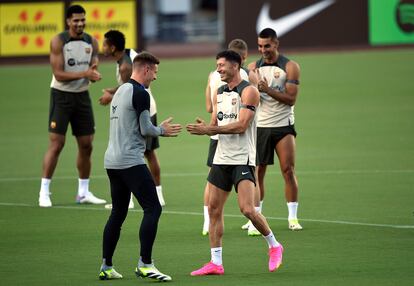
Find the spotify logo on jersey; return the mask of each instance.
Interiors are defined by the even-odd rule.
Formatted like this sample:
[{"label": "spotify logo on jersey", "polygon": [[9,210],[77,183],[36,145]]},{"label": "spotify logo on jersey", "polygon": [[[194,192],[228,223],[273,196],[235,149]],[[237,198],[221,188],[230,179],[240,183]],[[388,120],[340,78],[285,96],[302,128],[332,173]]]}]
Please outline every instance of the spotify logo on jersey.
[{"label": "spotify logo on jersey", "polygon": [[71,58],[69,59],[68,60],[68,65],[70,66],[74,66],[76,64],[75,59]]}]

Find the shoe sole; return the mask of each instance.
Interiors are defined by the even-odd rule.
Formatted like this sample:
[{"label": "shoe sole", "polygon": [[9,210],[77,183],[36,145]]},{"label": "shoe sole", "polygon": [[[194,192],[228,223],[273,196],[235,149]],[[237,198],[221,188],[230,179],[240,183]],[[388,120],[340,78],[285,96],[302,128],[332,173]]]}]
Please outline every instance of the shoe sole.
[{"label": "shoe sole", "polygon": [[260,231],[259,233],[248,233],[248,236],[261,236],[261,235]]}]

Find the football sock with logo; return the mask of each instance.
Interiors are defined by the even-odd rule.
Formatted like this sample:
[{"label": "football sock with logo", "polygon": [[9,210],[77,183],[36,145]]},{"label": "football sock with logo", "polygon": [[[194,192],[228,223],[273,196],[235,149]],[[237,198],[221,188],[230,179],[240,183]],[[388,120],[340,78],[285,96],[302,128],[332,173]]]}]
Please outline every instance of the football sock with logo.
[{"label": "football sock with logo", "polygon": [[40,192],[44,194],[49,194],[49,188],[51,181],[51,179],[43,178],[42,177],[41,182]]},{"label": "football sock with logo", "polygon": [[269,248],[274,247],[278,247],[280,245],[273,233],[274,232],[270,232],[270,234],[266,236],[263,236],[267,242],[269,247]]},{"label": "football sock with logo", "polygon": [[218,265],[222,265],[222,247],[217,247],[215,248],[211,248],[211,260],[214,264]]}]

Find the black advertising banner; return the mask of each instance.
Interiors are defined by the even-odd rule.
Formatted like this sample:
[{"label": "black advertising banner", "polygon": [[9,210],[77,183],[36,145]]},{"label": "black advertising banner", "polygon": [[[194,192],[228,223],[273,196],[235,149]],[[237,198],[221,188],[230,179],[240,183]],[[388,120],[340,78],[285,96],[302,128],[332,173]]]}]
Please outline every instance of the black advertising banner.
[{"label": "black advertising banner", "polygon": [[264,28],[273,28],[278,34],[282,46],[291,48],[300,47],[327,47],[361,45],[368,45],[368,0],[302,0],[298,1],[286,0],[275,0],[271,1],[259,0],[224,0],[224,27],[226,43],[235,38],[241,38],[245,40],[251,49],[257,45],[257,34]]}]

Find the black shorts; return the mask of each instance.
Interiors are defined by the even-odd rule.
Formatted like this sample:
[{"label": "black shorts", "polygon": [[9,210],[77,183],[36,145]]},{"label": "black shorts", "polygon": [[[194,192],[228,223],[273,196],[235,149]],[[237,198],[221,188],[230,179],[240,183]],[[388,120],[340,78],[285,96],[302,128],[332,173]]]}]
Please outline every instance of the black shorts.
[{"label": "black shorts", "polygon": [[90,96],[88,91],[78,93],[66,92],[52,88],[51,90],[49,114],[49,132],[64,135],[66,134],[69,123],[71,124],[72,132],[73,136],[80,136],[91,135],[95,133],[95,125]]},{"label": "black shorts", "polygon": [[293,125],[282,127],[269,127],[271,128],[263,127],[257,127],[257,144],[256,161],[256,165],[274,165],[274,158],[275,148],[279,141],[285,137],[285,136],[290,134],[296,137],[297,134]]},{"label": "black shorts", "polygon": [[217,148],[218,140],[212,139],[210,138],[209,148],[208,152],[207,165],[208,167],[212,167],[213,163],[214,156]]},{"label": "black shorts", "polygon": [[[156,149],[159,148],[159,138],[157,137],[146,137],[146,151],[151,151]],[[155,114],[150,118],[153,125],[156,126],[157,126],[157,114]]]},{"label": "black shorts", "polygon": [[247,165],[217,165],[213,164],[211,168],[207,179],[210,183],[219,188],[225,191],[230,192],[233,184],[237,193],[237,187],[239,182],[243,180],[249,180],[256,184],[254,175],[255,171],[255,167]]}]

